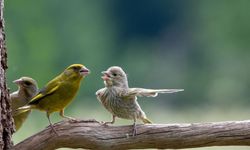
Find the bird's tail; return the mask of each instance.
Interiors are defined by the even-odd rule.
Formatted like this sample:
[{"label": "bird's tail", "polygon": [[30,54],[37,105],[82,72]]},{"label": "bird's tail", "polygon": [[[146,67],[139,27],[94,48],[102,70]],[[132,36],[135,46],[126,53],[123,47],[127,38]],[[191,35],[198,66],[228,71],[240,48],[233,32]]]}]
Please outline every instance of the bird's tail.
[{"label": "bird's tail", "polygon": [[155,97],[159,94],[157,93],[173,93],[177,92],[184,91],[184,89],[152,89],[136,88],[130,88],[128,95],[140,96],[140,97],[144,96],[151,97]]},{"label": "bird's tail", "polygon": [[158,93],[174,93],[182,91],[184,91],[184,89],[152,89],[152,91],[153,95],[150,96],[154,97],[158,96]]},{"label": "bird's tail", "polygon": [[155,92],[160,93],[173,93],[177,92],[184,91],[184,89],[156,89]]},{"label": "bird's tail", "polygon": [[15,116],[28,111],[34,108],[34,106],[32,105],[27,105],[25,106],[19,107],[18,109],[14,110],[13,115],[14,116]]},{"label": "bird's tail", "polygon": [[144,117],[146,118],[141,118],[141,120],[142,120],[144,124],[152,124],[152,120],[151,122],[148,118]]}]

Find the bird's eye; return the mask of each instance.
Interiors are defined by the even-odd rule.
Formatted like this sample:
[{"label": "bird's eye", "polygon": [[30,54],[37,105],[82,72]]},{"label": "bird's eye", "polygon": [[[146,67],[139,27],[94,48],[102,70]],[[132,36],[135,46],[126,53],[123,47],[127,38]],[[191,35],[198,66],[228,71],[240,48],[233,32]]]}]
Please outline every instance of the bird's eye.
[{"label": "bird's eye", "polygon": [[32,84],[28,81],[25,81],[24,84],[28,86]]},{"label": "bird's eye", "polygon": [[115,73],[113,73],[113,76],[117,76],[117,74]]}]

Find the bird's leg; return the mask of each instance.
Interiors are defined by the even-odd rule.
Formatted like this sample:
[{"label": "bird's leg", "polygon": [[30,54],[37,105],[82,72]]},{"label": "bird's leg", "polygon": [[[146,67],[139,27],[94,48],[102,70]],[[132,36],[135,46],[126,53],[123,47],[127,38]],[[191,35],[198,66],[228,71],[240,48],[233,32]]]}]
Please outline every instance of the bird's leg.
[{"label": "bird's leg", "polygon": [[108,122],[104,122],[103,125],[114,124],[115,122],[115,117],[117,116],[112,115],[112,121]]},{"label": "bird's leg", "polygon": [[54,128],[51,122],[50,117],[50,113],[46,112],[46,115],[48,119],[50,126],[53,132],[57,135],[58,135],[58,134]]},{"label": "bird's leg", "polygon": [[100,123],[94,119],[84,120],[78,120],[75,118],[64,115],[64,109],[59,112],[60,116],[71,121],[72,122],[80,122],[78,121],[85,122],[95,122]]},{"label": "bird's leg", "polygon": [[132,133],[133,136],[136,136],[137,132],[136,127],[136,119],[134,118],[133,128]]},{"label": "bird's leg", "polygon": [[62,109],[59,113],[60,116],[64,118],[69,120],[73,120],[73,121],[77,119],[64,115],[64,109]]}]

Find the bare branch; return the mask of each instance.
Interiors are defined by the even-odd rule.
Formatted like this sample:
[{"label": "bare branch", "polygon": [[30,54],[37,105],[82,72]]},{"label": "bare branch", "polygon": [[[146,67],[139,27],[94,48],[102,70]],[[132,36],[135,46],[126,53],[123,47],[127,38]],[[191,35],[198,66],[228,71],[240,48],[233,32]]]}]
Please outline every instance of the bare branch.
[{"label": "bare branch", "polygon": [[121,149],[153,148],[168,149],[174,149],[189,148],[211,146],[230,146],[234,145],[243,146],[250,146],[250,120],[245,121],[236,121],[212,123],[175,124],[159,124],[141,125],[137,125],[137,137],[131,137],[132,130],[132,126],[106,126],[93,122],[88,123],[83,121],[71,122],[61,122],[54,125],[56,130],[59,134],[59,136],[56,135],[48,128],[26,139],[13,147],[14,150],[24,150],[29,149],[44,150],[42,149],[50,150],[63,147],[74,148],[97,149]]}]

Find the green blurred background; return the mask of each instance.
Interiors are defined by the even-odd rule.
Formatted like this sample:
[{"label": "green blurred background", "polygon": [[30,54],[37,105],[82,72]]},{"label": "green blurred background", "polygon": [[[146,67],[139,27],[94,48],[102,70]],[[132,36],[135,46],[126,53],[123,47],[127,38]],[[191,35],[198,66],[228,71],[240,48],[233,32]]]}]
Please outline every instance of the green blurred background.
[{"label": "green blurred background", "polygon": [[[156,0],[110,0],[106,1],[90,0],[75,0],[71,1],[61,0],[27,0],[23,1],[17,0],[5,1],[6,36],[8,51],[8,85],[13,92],[18,88],[11,81],[22,76],[29,76],[37,80],[40,88],[69,65],[75,63],[85,64],[92,72],[83,83],[76,99],[66,110],[66,114],[70,116],[84,119],[95,118],[99,120],[110,120],[110,114],[100,105],[95,96],[95,91],[104,86],[99,73],[113,65],[119,65],[129,74],[130,87],[161,88],[185,88],[184,92],[166,95],[160,95],[156,98],[140,98],[139,102],[147,115],[154,123],[182,123],[207,122],[233,120],[245,120],[250,118],[249,100],[250,94],[249,90],[250,86],[250,21],[249,0]],[[48,124],[45,113],[34,110],[21,129],[14,136],[14,142],[16,143],[44,129]],[[131,124],[131,121],[118,119],[116,125]],[[55,113],[52,117],[53,122],[57,122],[62,119]],[[235,149],[236,147],[224,147],[224,149]],[[222,147],[200,149],[222,149]],[[237,149],[248,149],[248,147],[237,147]]]}]

